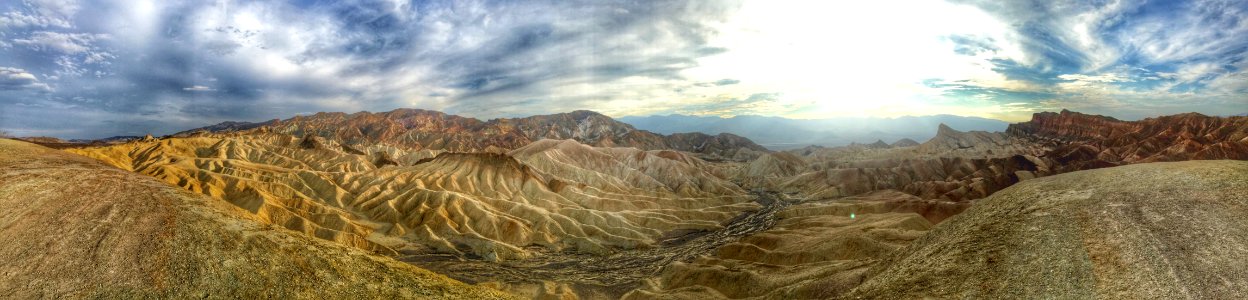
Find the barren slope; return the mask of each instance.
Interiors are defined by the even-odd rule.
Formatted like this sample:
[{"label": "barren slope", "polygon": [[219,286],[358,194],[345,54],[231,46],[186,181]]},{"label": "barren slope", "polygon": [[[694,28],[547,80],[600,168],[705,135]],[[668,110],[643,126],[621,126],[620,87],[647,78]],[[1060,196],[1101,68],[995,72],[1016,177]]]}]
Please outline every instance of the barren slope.
[{"label": "barren slope", "polygon": [[[1244,157],[1246,119],[1182,115],[1135,122],[1125,122],[1068,112],[1037,115],[1034,121],[1014,126],[1012,133],[960,132],[941,126],[936,137],[920,145],[897,147],[875,144],[833,148],[815,147],[765,155],[746,164],[728,164],[717,168],[748,187],[782,191],[802,202],[776,214],[780,219],[775,227],[724,246],[703,259],[670,265],[651,285],[630,293],[630,299],[770,298],[783,299],[836,297],[857,286],[866,277],[867,269],[883,259],[890,259],[912,240],[924,234],[923,219],[930,227],[962,212],[976,201],[1017,183],[1059,173],[1151,161]],[[928,284],[922,280],[958,281],[962,275],[951,276],[934,271],[927,279],[909,279],[910,269],[895,273],[897,283],[864,295],[874,298],[970,297],[985,298],[1015,297],[1033,294],[889,294],[888,289]],[[941,261],[944,250],[951,246],[944,244],[905,264],[906,268],[922,268],[928,259]],[[940,293],[976,288],[971,284],[950,288],[932,285]],[[1112,294],[1106,298],[1134,298],[1139,294]],[[978,240],[956,244],[971,248],[978,247]],[[957,259],[973,260],[982,252]],[[1173,186],[1169,183],[1154,182],[1151,186]],[[1101,249],[1103,256],[1117,251]],[[1134,188],[1145,190],[1150,186],[1142,184]],[[1012,251],[1027,253],[1031,250],[1020,248]],[[990,239],[994,234],[983,234],[982,239]],[[1009,285],[1005,280],[990,284]],[[1200,188],[1199,183],[1185,188]]]},{"label": "barren slope", "polygon": [[305,299],[428,298],[464,299],[509,298],[503,293],[480,287],[470,286],[388,258],[374,256],[360,250],[312,238],[259,222],[251,214],[226,203],[170,186],[149,177],[113,168],[91,159],[22,142],[0,138],[0,241],[0,266],[2,298],[301,298]]},{"label": "barren slope", "polygon": [[1027,181],[1001,191],[935,229],[877,267],[867,281],[850,295],[855,298],[1017,298],[1024,297],[1130,299],[1218,298],[1248,293],[1248,197],[1248,162],[1219,160],[1144,164],[1077,172]]},{"label": "barren slope", "polygon": [[490,260],[523,259],[535,254],[526,246],[604,254],[617,250],[648,247],[669,231],[714,229],[741,212],[759,207],[741,189],[701,169],[702,161],[678,152],[644,151],[628,148],[592,148],[573,141],[542,140],[507,154],[410,151],[381,144],[364,147],[339,145],[337,141],[310,137],[302,139],[287,135],[258,133],[245,135],[174,138],[73,151],[232,203],[256,214],[262,220],[322,238],[383,253],[443,253]]}]

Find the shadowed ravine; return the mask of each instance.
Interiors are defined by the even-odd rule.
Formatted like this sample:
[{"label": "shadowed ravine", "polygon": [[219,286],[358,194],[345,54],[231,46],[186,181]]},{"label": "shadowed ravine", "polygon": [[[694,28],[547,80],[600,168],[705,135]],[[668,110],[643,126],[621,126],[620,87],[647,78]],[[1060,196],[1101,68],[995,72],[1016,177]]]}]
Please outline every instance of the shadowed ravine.
[{"label": "shadowed ravine", "polygon": [[606,296],[614,299],[640,286],[643,279],[656,276],[665,266],[677,261],[688,262],[700,255],[709,254],[715,249],[749,235],[769,229],[775,225],[777,220],[775,214],[791,204],[781,193],[755,191],[756,201],[764,206],[759,210],[747,212],[731,220],[720,230],[689,232],[669,237],[659,242],[657,247],[619,252],[609,256],[598,256],[570,251],[554,252],[535,247],[529,249],[543,254],[539,257],[523,260],[492,262],[477,258],[465,259],[450,255],[400,255],[400,260],[437,272],[470,284],[487,282],[526,283],[539,284],[544,281],[567,282],[578,294]]}]

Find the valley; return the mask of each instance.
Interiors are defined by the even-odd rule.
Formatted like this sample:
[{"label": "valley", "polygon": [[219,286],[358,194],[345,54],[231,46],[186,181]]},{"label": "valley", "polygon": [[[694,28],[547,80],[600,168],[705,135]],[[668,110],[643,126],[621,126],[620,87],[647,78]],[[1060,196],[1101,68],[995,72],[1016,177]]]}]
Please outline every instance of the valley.
[{"label": "valley", "polygon": [[1136,1],[759,1],[576,1],[492,0],[210,1],[0,0],[0,299],[344,299],[493,300],[1234,299],[1248,292],[1248,0]]},{"label": "valley", "polygon": [[744,213],[730,220],[720,229],[679,234],[659,240],[656,246],[645,249],[625,250],[604,257],[567,251],[559,253],[548,252],[532,259],[494,263],[442,255],[422,255],[400,256],[399,260],[412,263],[423,268],[444,274],[455,274],[453,278],[468,283],[483,283],[493,286],[507,286],[512,290],[527,286],[544,288],[552,283],[556,283],[566,291],[609,298],[617,298],[639,287],[643,281],[658,274],[663,268],[675,262],[689,262],[722,246],[758,232],[772,228],[778,219],[775,214],[792,204],[781,195],[767,192],[753,192],[757,200],[763,207],[757,210]]},{"label": "valley", "polygon": [[1152,162],[1248,158],[1248,117],[1222,118],[1188,114],[1128,122],[1067,111],[1036,114],[1032,121],[1010,125],[1006,132],[961,132],[940,124],[930,140],[771,151],[733,135],[653,134],[589,111],[486,122],[421,110],[399,110],[385,113],[327,114],[250,124],[223,124],[161,137],[73,147],[66,150],[239,208],[260,222],[393,259],[473,285],[503,291],[525,298],[592,299],[833,298],[870,292],[862,286],[918,242],[991,197],[1022,182],[1073,172]]}]

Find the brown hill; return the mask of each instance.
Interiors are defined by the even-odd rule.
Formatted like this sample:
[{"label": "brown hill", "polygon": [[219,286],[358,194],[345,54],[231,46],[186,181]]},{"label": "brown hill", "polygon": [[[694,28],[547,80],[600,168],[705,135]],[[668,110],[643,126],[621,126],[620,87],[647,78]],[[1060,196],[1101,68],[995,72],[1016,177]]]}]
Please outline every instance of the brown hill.
[{"label": "brown hill", "polygon": [[1200,159],[1248,159],[1248,117],[1213,117],[1192,113],[1150,118],[1138,121],[1121,121],[1107,117],[1082,114],[1064,110],[1059,113],[1036,113],[1031,121],[1012,125],[1007,130],[1011,135],[1029,138],[1038,143],[1051,145],[1054,149],[1047,155],[1059,163],[1058,170],[1068,171],[1143,162],[1174,161]]},{"label": "brown hill", "polygon": [[22,142],[0,138],[0,229],[0,273],[6,274],[0,285],[7,298],[294,298],[298,299],[357,298],[459,299],[510,298],[500,292],[464,284],[388,258],[371,255],[360,250],[312,238],[259,222],[253,214],[223,202],[167,185],[148,177],[113,168],[94,160]]},{"label": "brown hill", "polygon": [[[1031,121],[1012,125],[1007,133],[961,132],[940,125],[936,137],[915,147],[880,149],[868,147],[813,147],[790,151],[808,163],[795,176],[789,167],[782,171],[758,172],[759,168],[740,168],[738,175],[750,187],[760,187],[799,194],[811,198],[827,198],[891,189],[905,192],[922,198],[960,201],[981,198],[1022,180],[1067,172],[1145,162],[1211,159],[1248,159],[1248,117],[1212,117],[1195,114],[1174,115],[1131,122],[1064,111],[1060,113],[1037,113]],[[769,163],[770,158],[759,158],[754,164]]]},{"label": "brown hill", "polygon": [[1248,193],[1248,162],[1223,160],[1144,164],[1070,173],[1021,183],[983,200],[967,211],[936,228],[871,269],[869,277],[848,298],[1022,298],[1026,297],[1132,299],[1217,298],[1248,293],[1248,217],[1241,208]]},{"label": "brown hill", "polygon": [[644,151],[631,148],[594,148],[569,140],[542,140],[505,154],[408,151],[380,144],[348,151],[334,140],[269,133],[255,133],[244,135],[203,136],[71,150],[244,208],[266,222],[325,239],[383,253],[444,253],[497,261],[531,257],[535,251],[523,247],[534,246],[550,251],[573,250],[597,254],[648,246],[670,231],[713,229],[743,211],[757,207],[741,189],[704,170],[705,161],[674,151]]},{"label": "brown hill", "polygon": [[[886,149],[861,146],[827,148],[809,147],[784,153],[796,157],[781,159],[776,153],[722,169],[747,187],[781,191],[801,201],[777,213],[776,226],[721,247],[706,257],[671,265],[650,284],[627,295],[631,299],[760,298],[777,299],[842,297],[869,278],[850,298],[1014,298],[1048,294],[1060,298],[1142,298],[1209,297],[1220,294],[1238,294],[1246,287],[1215,278],[1245,278],[1240,272],[1243,253],[1209,254],[1226,252],[1205,246],[1191,247],[1180,241],[1156,240],[1155,236],[1191,236],[1182,232],[1216,232],[1204,245],[1246,243],[1236,233],[1242,216],[1213,213],[1220,207],[1235,207],[1215,200],[1232,199],[1247,186],[1225,184],[1244,182],[1245,162],[1194,162],[1183,165],[1146,164],[1040,179],[1033,178],[1093,168],[1101,168],[1149,161],[1240,157],[1246,127],[1243,120],[1190,114],[1129,122],[1068,112],[1038,115],[1034,121],[1015,125],[1010,133],[960,132],[941,126],[936,137],[918,146]],[[1051,202],[1073,192],[1103,191],[1110,204],[1085,199],[1054,208]],[[994,208],[994,215],[970,217],[984,204],[1003,197],[1016,197],[1012,206]],[[1196,212],[1178,212],[1187,201],[1186,194],[1194,194]],[[1081,233],[1094,235],[1081,240],[1049,240],[1054,237]],[[1208,287],[1215,292],[1181,294],[1183,287]],[[1085,246],[1094,264],[1091,268],[1075,252]],[[973,225],[944,225],[967,218],[978,219]],[[947,226],[959,227],[958,232],[932,237]],[[1137,203],[1163,204],[1164,208],[1150,208]],[[1161,143],[1184,145],[1182,149],[1170,149]],[[1119,153],[1142,153],[1137,157],[1122,157]],[[1199,257],[1179,260],[1158,257]],[[924,233],[936,223],[934,234]],[[1170,175],[1183,180],[1166,181]]]},{"label": "brown hill", "polygon": [[583,111],[516,118],[502,118],[485,121],[421,109],[397,109],[392,111],[379,113],[361,112],[352,114],[340,113],[323,113],[261,123],[240,123],[221,124],[177,133],[174,137],[188,137],[200,133],[250,132],[271,132],[302,136],[316,136],[336,140],[349,145],[387,144],[412,149],[423,149],[465,152],[483,152],[488,148],[515,149],[541,139],[572,139],[581,143],[597,147],[631,147],[647,150],[675,150],[695,153],[713,159],[745,160],[769,151],[745,138],[729,134],[711,135],[694,133],[665,136],[642,130],[592,111]]},{"label": "brown hill", "polygon": [[908,147],[920,145],[919,144],[918,142],[908,138],[904,138],[899,140],[889,145],[892,147]]},{"label": "brown hill", "polygon": [[[485,122],[426,111],[402,110],[387,113],[327,114],[290,119],[240,132],[208,133],[72,151],[234,204],[255,214],[259,220],[351,246],[395,255],[471,282],[483,282],[529,295],[571,295],[614,298],[636,288],[630,297],[832,297],[854,288],[867,274],[867,268],[983,198],[1022,181],[1073,171],[1150,161],[1237,157],[1245,144],[1243,119],[1188,115],[1127,122],[1072,113],[1040,114],[1031,122],[1016,124],[1008,133],[960,132],[940,125],[936,137],[919,145],[895,147],[881,143],[830,148],[814,147],[770,154],[751,149],[749,141],[724,134],[711,139],[701,134],[653,135],[588,111]],[[703,243],[708,236],[728,236],[732,239]],[[776,194],[780,203],[750,196]],[[611,268],[619,268],[610,276],[595,275]],[[645,149],[675,146],[686,151]],[[659,276],[642,284],[638,278]],[[1141,160],[1123,153],[1141,153]],[[695,240],[697,248],[680,243]]]},{"label": "brown hill", "polygon": [[1142,164],[1078,172],[1025,181],[982,199],[971,208],[935,226],[917,214],[931,214],[897,199],[913,196],[891,192],[878,192],[836,199],[809,201],[781,210],[775,227],[718,248],[712,255],[669,266],[653,283],[628,294],[625,299],[741,299],[826,299],[1069,298],[1140,299],[1209,298],[1248,293],[1248,234],[1248,217],[1240,208],[1248,189],[1248,162],[1219,160]]}]

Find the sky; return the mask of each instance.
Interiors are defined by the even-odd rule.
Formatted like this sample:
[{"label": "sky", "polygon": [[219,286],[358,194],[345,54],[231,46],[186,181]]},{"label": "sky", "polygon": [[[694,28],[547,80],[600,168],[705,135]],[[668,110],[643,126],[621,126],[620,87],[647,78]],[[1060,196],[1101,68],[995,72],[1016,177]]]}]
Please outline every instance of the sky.
[{"label": "sky", "polygon": [[1025,122],[1033,112],[1067,109],[1130,120],[1193,111],[1215,116],[1248,113],[1248,1],[943,1],[939,0],[823,1],[744,0],[740,1],[338,1],[14,0],[0,2],[0,129],[13,135],[97,138],[118,135],[166,134],[225,121],[260,121],[326,111],[352,112],[420,108],[485,119],[534,115],[589,109],[615,117],[675,114],[727,116],[760,115],[807,119],[949,114]]}]

